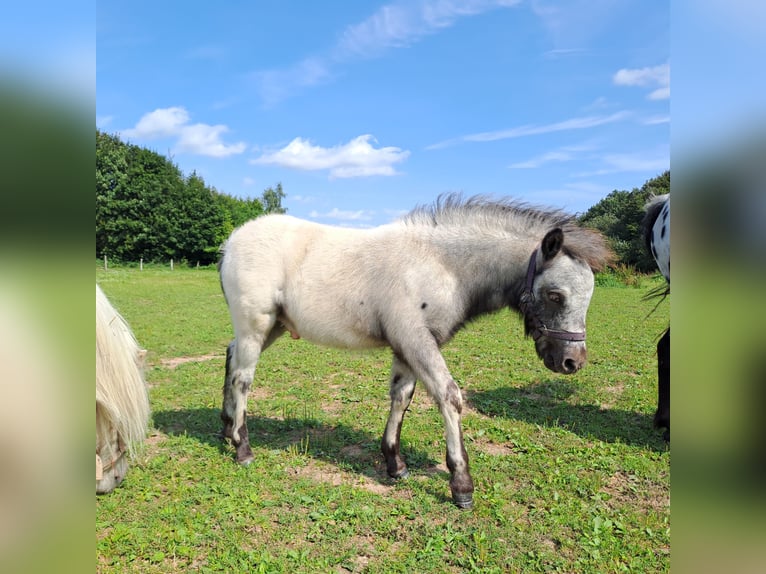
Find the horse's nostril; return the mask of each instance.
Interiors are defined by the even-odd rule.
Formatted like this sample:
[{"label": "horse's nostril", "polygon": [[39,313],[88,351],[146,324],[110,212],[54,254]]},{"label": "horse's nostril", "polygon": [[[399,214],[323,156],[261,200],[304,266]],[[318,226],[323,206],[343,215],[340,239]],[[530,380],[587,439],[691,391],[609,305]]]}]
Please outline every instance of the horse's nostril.
[{"label": "horse's nostril", "polygon": [[578,370],[578,365],[573,359],[569,358],[564,361],[564,367],[566,372],[571,373],[572,373]]}]

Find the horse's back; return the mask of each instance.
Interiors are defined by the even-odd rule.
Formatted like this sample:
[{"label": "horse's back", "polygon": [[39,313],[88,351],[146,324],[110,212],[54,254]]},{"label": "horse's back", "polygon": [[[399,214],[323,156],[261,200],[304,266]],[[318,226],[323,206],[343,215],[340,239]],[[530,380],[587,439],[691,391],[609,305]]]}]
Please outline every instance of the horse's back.
[{"label": "horse's back", "polygon": [[258,286],[263,290],[282,290],[288,277],[300,267],[306,255],[324,241],[330,227],[303,220],[285,214],[271,214],[250,221],[235,230],[224,245],[220,269],[222,284],[228,298],[230,290],[235,290],[231,295],[235,297],[243,295],[242,291]]},{"label": "horse's back", "polygon": [[245,332],[263,316],[275,315],[293,334],[314,342],[340,347],[362,348],[386,345],[380,326],[381,309],[388,310],[401,299],[399,288],[415,266],[422,269],[428,263],[415,254],[415,245],[399,227],[392,225],[369,229],[353,229],[323,225],[284,215],[262,217],[249,223],[234,232],[225,246],[221,269],[221,280],[230,309],[236,332]]}]

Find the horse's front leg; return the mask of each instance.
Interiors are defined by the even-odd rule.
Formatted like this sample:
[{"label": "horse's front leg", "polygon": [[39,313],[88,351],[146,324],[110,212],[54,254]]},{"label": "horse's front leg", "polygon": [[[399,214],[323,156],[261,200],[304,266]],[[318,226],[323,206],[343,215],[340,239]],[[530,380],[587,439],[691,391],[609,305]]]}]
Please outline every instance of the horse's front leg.
[{"label": "horse's front leg", "polygon": [[416,376],[409,367],[398,358],[394,356],[391,372],[390,387],[391,408],[383,437],[381,443],[381,449],[386,461],[388,475],[394,478],[405,478],[409,473],[400,453],[400,440],[401,428],[404,415],[411,402],[415,390]]},{"label": "horse's front leg", "polygon": [[424,384],[430,395],[437,403],[445,423],[447,448],[446,453],[447,466],[451,474],[450,487],[454,503],[461,508],[472,508],[474,485],[470,474],[468,458],[464,445],[460,419],[462,410],[462,395],[448,369],[435,340],[430,337],[421,338],[400,353],[400,356]]}]

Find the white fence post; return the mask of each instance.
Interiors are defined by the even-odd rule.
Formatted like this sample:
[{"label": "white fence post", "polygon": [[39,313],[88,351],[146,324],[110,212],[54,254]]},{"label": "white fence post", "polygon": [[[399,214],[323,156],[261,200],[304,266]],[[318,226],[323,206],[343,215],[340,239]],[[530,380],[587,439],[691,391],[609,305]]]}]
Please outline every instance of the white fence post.
[{"label": "white fence post", "polygon": [[104,255],[103,257],[104,261],[104,270],[106,270],[108,269],[107,256],[108,255]]},{"label": "white fence post", "polygon": [[143,258],[140,258],[140,269],[142,272],[143,268]]},{"label": "white fence post", "polygon": [[173,260],[171,257],[170,264],[170,268],[172,272],[174,265]]}]

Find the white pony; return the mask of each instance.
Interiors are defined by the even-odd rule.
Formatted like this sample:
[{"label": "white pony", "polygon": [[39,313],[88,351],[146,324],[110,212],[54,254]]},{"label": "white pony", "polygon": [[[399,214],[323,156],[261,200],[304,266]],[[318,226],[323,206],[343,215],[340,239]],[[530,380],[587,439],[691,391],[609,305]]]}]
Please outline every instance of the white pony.
[{"label": "white pony", "polygon": [[585,318],[594,287],[593,271],[611,262],[612,254],[600,233],[578,227],[573,218],[557,211],[537,210],[511,200],[492,201],[480,197],[464,200],[458,195],[442,196],[435,206],[417,209],[400,221],[370,230],[351,230],[324,226],[282,215],[263,216],[236,229],[225,244],[219,266],[222,287],[230,309],[236,339],[228,347],[222,416],[224,436],[232,440],[240,463],[249,464],[254,460],[246,425],[247,396],[261,352],[284,332],[316,343],[343,348],[391,347],[393,354],[390,384],[391,409],[381,445],[390,477],[405,477],[408,469],[400,453],[400,433],[403,418],[419,379],[438,405],[445,423],[450,486],[454,501],[459,507],[470,508],[474,488],[461,432],[462,395],[439,350],[468,320],[509,306],[523,316],[526,330],[546,367],[557,373],[574,374],[586,363]]},{"label": "white pony", "polygon": [[124,478],[128,468],[128,458],[135,455],[136,447],[144,441],[150,411],[148,396],[142,368],[145,351],[141,350],[128,324],[110,303],[100,287],[96,284],[96,492],[100,494],[111,492]]}]

